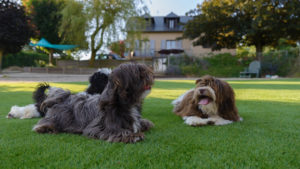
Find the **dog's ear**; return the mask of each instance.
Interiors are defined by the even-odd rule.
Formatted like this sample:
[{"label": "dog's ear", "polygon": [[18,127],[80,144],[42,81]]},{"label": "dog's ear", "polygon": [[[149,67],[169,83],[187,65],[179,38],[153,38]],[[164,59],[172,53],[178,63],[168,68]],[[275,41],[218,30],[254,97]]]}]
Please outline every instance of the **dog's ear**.
[{"label": "dog's ear", "polygon": [[197,84],[201,81],[203,80],[200,78],[196,80],[195,83],[196,84]]},{"label": "dog's ear", "polygon": [[222,81],[219,81],[221,90],[219,88],[220,96],[223,99],[220,99],[221,103],[219,103],[218,109],[222,117],[228,120],[237,121],[239,120],[238,111],[235,102],[235,95],[233,90],[230,85],[226,82]]},{"label": "dog's ear", "polygon": [[128,86],[128,84],[125,78],[127,77],[121,75],[123,75],[123,74],[118,72],[118,73],[113,74],[110,78],[110,80],[113,85],[113,90],[122,98],[126,98],[127,94],[127,91],[126,90]]}]

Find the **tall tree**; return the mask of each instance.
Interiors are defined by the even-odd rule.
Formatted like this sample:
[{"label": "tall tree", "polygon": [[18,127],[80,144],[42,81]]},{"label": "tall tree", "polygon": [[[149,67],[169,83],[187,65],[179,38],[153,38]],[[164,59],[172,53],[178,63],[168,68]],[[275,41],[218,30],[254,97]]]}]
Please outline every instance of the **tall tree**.
[{"label": "tall tree", "polygon": [[198,5],[196,9],[189,12],[188,15],[192,16],[195,18],[188,22],[185,28],[183,37],[195,40],[193,45],[208,45],[212,46],[212,50],[218,50],[224,48],[234,48],[240,45],[254,45],[256,48],[256,57],[260,60],[262,56],[262,51],[264,46],[277,46],[279,38],[284,38],[295,41],[300,39],[300,0],[283,0],[279,1],[269,0],[243,1],[245,0],[206,0],[200,5]]},{"label": "tall tree", "polygon": [[[32,17],[32,21],[35,26],[39,32],[38,36],[36,38],[40,39],[43,38],[47,39],[50,43],[55,44],[59,44],[61,41],[61,37],[59,33],[59,29],[61,21],[62,15],[61,16],[61,11],[64,7],[65,3],[64,4],[65,0],[22,0],[24,7],[25,5],[26,13],[28,14]],[[49,63],[52,64],[53,58],[53,50],[50,49],[49,51],[47,50],[49,53]]]},{"label": "tall tree", "polygon": [[124,30],[126,20],[132,17],[139,15],[146,8],[139,8],[142,4],[141,0],[80,0],[70,0],[62,12],[62,24],[60,28],[60,32],[64,35],[66,41],[76,42],[76,44],[80,44],[82,47],[86,47],[88,43],[88,47],[91,54],[90,63],[91,67],[94,64],[96,53],[103,47],[113,41],[117,41],[118,37]]},{"label": "tall tree", "polygon": [[16,53],[20,51],[24,45],[29,43],[30,37],[34,36],[34,31],[33,27],[30,26],[30,20],[25,14],[23,6],[22,6],[15,1],[11,0],[0,0],[0,69],[1,71],[2,63],[2,58],[4,54],[9,53]]}]

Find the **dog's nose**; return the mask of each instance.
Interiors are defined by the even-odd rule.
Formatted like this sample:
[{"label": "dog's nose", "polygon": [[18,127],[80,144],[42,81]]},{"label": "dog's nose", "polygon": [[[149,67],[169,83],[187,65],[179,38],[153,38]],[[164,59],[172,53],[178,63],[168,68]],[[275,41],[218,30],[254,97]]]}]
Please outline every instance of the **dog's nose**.
[{"label": "dog's nose", "polygon": [[12,114],[8,114],[7,117],[8,118],[13,118],[13,115]]},{"label": "dog's nose", "polygon": [[205,91],[205,89],[200,89],[200,94],[203,94]]}]

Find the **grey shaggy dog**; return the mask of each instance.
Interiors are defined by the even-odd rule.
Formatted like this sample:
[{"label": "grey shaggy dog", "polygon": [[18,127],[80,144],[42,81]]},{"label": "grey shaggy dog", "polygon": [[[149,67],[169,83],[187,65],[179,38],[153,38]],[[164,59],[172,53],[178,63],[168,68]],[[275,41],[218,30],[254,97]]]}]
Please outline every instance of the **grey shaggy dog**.
[{"label": "grey shaggy dog", "polygon": [[72,94],[68,91],[58,88],[50,87],[48,95],[42,103],[40,108],[43,110],[47,110],[46,116],[39,121],[34,127],[33,130],[39,133],[57,133],[62,132],[80,134],[93,138],[104,140],[111,142],[115,142],[134,143],[144,139],[144,131],[146,131],[153,127],[153,123],[146,119],[141,119],[142,104],[145,97],[150,93],[153,82],[153,72],[146,65],[130,63],[131,64],[123,64],[113,70],[110,76],[106,87],[101,95],[98,94],[92,95],[85,93]]}]

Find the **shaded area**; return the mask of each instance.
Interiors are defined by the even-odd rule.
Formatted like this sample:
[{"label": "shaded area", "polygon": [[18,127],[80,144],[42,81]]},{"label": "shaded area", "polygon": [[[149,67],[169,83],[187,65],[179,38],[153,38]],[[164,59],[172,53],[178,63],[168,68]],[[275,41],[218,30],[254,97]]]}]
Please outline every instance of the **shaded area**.
[{"label": "shaded area", "polygon": [[[231,86],[235,89],[261,89],[278,90],[282,89],[293,90],[300,90],[300,84],[247,84],[247,82],[240,83],[236,84],[235,83],[231,83],[231,81],[228,81]],[[187,89],[195,87],[195,85],[193,81],[189,82],[176,82],[169,80],[171,81],[159,81],[157,84],[156,82],[154,88],[165,89]]]}]

